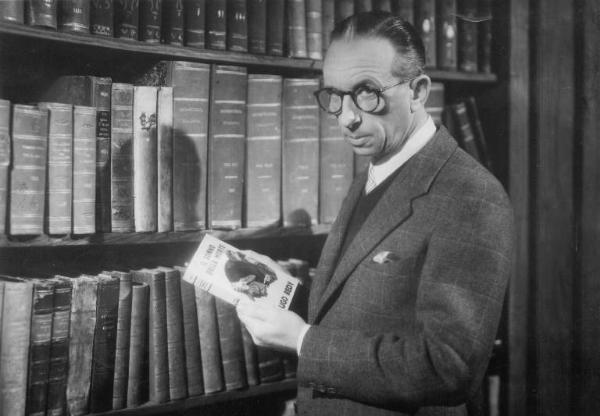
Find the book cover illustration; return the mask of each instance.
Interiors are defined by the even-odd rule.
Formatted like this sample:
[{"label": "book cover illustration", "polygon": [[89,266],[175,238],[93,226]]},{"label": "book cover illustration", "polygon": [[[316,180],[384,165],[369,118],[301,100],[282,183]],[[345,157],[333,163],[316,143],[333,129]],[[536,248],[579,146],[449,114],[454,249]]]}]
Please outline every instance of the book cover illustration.
[{"label": "book cover illustration", "polygon": [[255,301],[287,310],[295,293],[298,283],[298,279],[277,269],[272,268],[253,256],[242,251],[210,235],[205,235],[185,272],[183,279],[188,282],[232,304],[237,304],[243,296],[249,296]]}]

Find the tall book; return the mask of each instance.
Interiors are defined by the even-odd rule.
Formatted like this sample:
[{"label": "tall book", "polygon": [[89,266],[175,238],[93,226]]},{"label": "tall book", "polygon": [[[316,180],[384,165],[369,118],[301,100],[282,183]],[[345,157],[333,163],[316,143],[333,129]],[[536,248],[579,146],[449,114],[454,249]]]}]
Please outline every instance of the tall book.
[{"label": "tall book", "polygon": [[444,123],[443,122],[443,113],[445,105],[445,88],[443,83],[439,82],[432,82],[429,95],[425,107],[426,110],[432,118],[437,127]]},{"label": "tall book", "polygon": [[414,11],[415,26],[423,42],[425,49],[425,58],[426,66],[430,68],[435,68],[437,65],[437,61],[436,57],[437,53],[436,36],[436,0],[421,0],[414,3],[415,8]]},{"label": "tall book", "polygon": [[267,54],[275,56],[282,56],[284,52],[285,27],[284,23],[285,19],[285,1],[281,0],[267,0]]},{"label": "tall book", "polygon": [[9,182],[9,168],[11,160],[11,142],[10,135],[11,105],[9,100],[0,100],[0,234],[4,234],[6,230]]},{"label": "tall book", "polygon": [[162,0],[139,0],[139,12],[140,40],[149,43],[160,43],[162,26]]},{"label": "tall book", "polygon": [[56,30],[57,29],[58,1],[28,0],[25,2],[26,12],[26,23],[32,26],[44,27]]},{"label": "tall book", "polygon": [[218,323],[214,296],[203,290],[198,287],[194,287],[195,293],[197,312],[197,319],[198,323],[204,388],[205,393],[212,393],[220,391],[224,388],[224,382],[220,347]]},{"label": "tall book", "polygon": [[215,299],[217,316],[223,373],[225,384],[225,389],[228,391],[247,387],[246,372],[244,357],[244,350],[241,332],[240,322],[234,306],[218,298]]},{"label": "tall book", "polygon": [[244,52],[248,52],[248,31],[247,8],[246,0],[227,0],[227,10],[226,37],[227,49],[233,51]]},{"label": "tall book", "polygon": [[227,20],[227,0],[212,0],[207,2],[206,7],[206,31],[207,33],[206,46],[211,49],[222,50],[226,50]]},{"label": "tall book", "polygon": [[494,168],[486,138],[479,115],[479,112],[475,97],[469,95],[465,100],[468,116],[479,151],[483,164],[492,172],[494,172]]},{"label": "tall book", "polygon": [[149,332],[148,328],[149,306],[149,286],[145,283],[133,282],[131,294],[131,316],[129,350],[129,359],[127,377],[126,407],[135,407],[140,405],[148,400],[149,381],[148,354],[148,337]]},{"label": "tall book", "polygon": [[59,28],[61,31],[82,33],[89,33],[90,29],[90,0],[66,0],[58,2],[59,8]]},{"label": "tall book", "polygon": [[1,315],[2,320],[0,330],[0,415],[24,415],[26,410],[27,380],[33,293],[33,283],[24,279],[14,278],[7,276],[0,276],[0,280],[4,287],[3,309]]},{"label": "tall book", "polygon": [[162,232],[173,230],[172,192],[173,174],[173,87],[161,87],[158,91],[157,108],[157,174],[158,178],[157,197],[158,202],[157,211],[157,231]]},{"label": "tall book", "polygon": [[128,40],[137,40],[139,36],[139,0],[114,0],[114,29],[115,37],[118,38]]},{"label": "tall book", "polygon": [[163,31],[162,29],[163,43],[183,46],[184,42],[184,5],[183,0],[163,0]]},{"label": "tall book", "polygon": [[333,30],[335,23],[335,0],[322,0],[322,38],[323,54],[325,53],[328,47],[331,40],[331,33]]},{"label": "tall book", "polygon": [[17,23],[24,24],[24,0],[8,0],[6,1],[0,1],[0,20],[6,22]]},{"label": "tall book", "polygon": [[308,57],[307,48],[307,21],[305,0],[285,0],[286,6],[287,46],[287,55],[296,58],[304,58]]},{"label": "tall book", "polygon": [[113,37],[114,33],[114,0],[94,0],[90,2],[90,32],[95,35],[107,36],[108,37]]},{"label": "tall book", "polygon": [[209,154],[208,161],[208,216],[210,228],[225,229],[235,229],[241,227],[242,219],[242,207],[244,172],[244,163],[246,124],[247,72],[246,67],[213,65],[211,69],[210,119],[208,145]]},{"label": "tall book", "polygon": [[481,163],[483,162],[481,153],[475,140],[475,136],[473,132],[473,128],[469,119],[465,102],[461,101],[450,105],[451,117],[452,115],[456,128],[456,138],[460,146],[468,153]]},{"label": "tall book", "polygon": [[201,48],[205,48],[206,6],[206,0],[184,0],[184,35],[185,45],[190,47]]},{"label": "tall book", "polygon": [[442,69],[449,70],[456,70],[457,66],[457,23],[456,19],[457,7],[457,0],[438,0],[436,7],[436,25],[437,23],[436,31],[437,37],[436,41],[437,49],[437,66]]},{"label": "tall book", "polygon": [[13,235],[42,234],[43,228],[45,198],[48,121],[48,113],[33,106],[19,105],[13,105],[12,123],[12,165],[10,179],[9,232]]},{"label": "tall book", "polygon": [[256,347],[248,330],[241,324],[242,337],[244,352],[244,356],[247,384],[250,386],[254,386],[260,384],[260,379],[258,371],[258,361]]},{"label": "tall book", "polygon": [[321,110],[320,115],[320,159],[319,192],[319,223],[329,224],[333,223],[339,211],[342,202],[348,190],[353,178],[353,152],[351,147],[346,143],[337,121],[336,117]]},{"label": "tall book", "polygon": [[335,22],[337,23],[354,14],[355,10],[354,9],[354,0],[335,0]]},{"label": "tall book", "polygon": [[110,166],[111,200],[111,231],[116,232],[127,232],[134,231],[133,192],[133,112],[134,88],[132,84],[113,83],[111,97],[111,162]]},{"label": "tall book", "polygon": [[283,222],[284,226],[309,226],[317,223],[318,213],[318,201],[315,197],[318,193],[319,139],[319,109],[312,93],[319,88],[319,79],[285,78],[283,84],[283,115],[282,186],[282,200]]},{"label": "tall book", "polygon": [[133,192],[135,232],[153,232],[157,230],[157,213],[158,205],[157,194],[158,170],[157,153],[157,87],[135,86],[134,91],[133,118],[134,123],[133,146]]},{"label": "tall book", "polygon": [[259,54],[266,54],[267,32],[267,0],[248,0],[247,4],[248,20],[248,49],[250,53]]},{"label": "tall book", "polygon": [[114,377],[113,381],[112,402],[112,409],[121,409],[126,407],[127,399],[127,386],[129,363],[129,356],[131,325],[132,293],[132,280],[131,273],[126,272],[114,271],[111,275],[119,280],[119,298],[117,320],[117,328],[115,346]]},{"label": "tall book", "polygon": [[467,72],[478,72],[478,29],[480,24],[477,20],[479,0],[457,0],[458,23],[458,66],[459,70]]},{"label": "tall book", "polygon": [[371,0],[355,0],[354,8],[354,12],[356,13],[372,11],[373,9],[373,1]]},{"label": "tall book", "polygon": [[245,211],[245,227],[261,227],[279,224],[280,219],[281,197],[281,116],[282,80],[281,76],[273,75],[249,74],[248,79],[247,128],[246,150]]},{"label": "tall book", "polygon": [[75,105],[73,112],[73,171],[72,214],[72,234],[87,234],[96,232],[95,224],[96,172],[96,107]]},{"label": "tall book", "polygon": [[492,23],[493,19],[492,8],[492,0],[478,0],[478,14],[481,20],[478,25],[478,68],[480,72],[491,73],[491,60],[492,38]]},{"label": "tall book", "polygon": [[322,0],[306,0],[306,34],[307,56],[312,59],[319,60],[323,58],[322,49],[323,51],[323,35],[322,12]]},{"label": "tall book", "polygon": [[412,24],[414,23],[414,0],[392,0],[392,13],[398,16]]},{"label": "tall book", "polygon": [[173,87],[173,225],[174,231],[198,230],[206,227],[207,152],[207,143],[210,81],[210,64],[176,61],[168,64],[168,85]]}]

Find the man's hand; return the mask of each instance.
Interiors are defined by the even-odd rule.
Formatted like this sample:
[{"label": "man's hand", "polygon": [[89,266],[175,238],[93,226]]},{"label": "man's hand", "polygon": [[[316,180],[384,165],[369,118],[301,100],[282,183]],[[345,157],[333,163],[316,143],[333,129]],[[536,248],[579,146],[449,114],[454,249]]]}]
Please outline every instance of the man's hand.
[{"label": "man's hand", "polygon": [[242,299],[237,306],[237,313],[242,323],[244,324],[251,335],[256,345],[276,348],[291,351],[296,351],[299,336],[303,329],[307,325],[301,317],[292,312],[273,307],[258,304],[250,300]]}]

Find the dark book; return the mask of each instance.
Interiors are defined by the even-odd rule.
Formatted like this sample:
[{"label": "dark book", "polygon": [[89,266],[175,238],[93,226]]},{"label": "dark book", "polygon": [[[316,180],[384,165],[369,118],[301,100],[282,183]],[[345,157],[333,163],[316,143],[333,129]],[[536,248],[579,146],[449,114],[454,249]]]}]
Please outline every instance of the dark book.
[{"label": "dark book", "polygon": [[436,33],[437,37],[436,41],[437,49],[437,67],[441,69],[450,70],[456,70],[457,66],[457,24],[456,20],[457,4],[457,0],[437,0],[436,11]]},{"label": "dark book", "polygon": [[47,156],[48,112],[32,106],[14,105],[12,117],[12,164],[10,178],[9,232],[13,235],[41,234],[43,230],[45,199],[46,176],[47,168],[46,164]]},{"label": "dark book", "polygon": [[132,40],[137,40],[139,37],[139,0],[114,0],[114,29],[115,37],[118,38]]},{"label": "dark book", "polygon": [[158,178],[157,197],[158,203],[157,210],[157,231],[162,232],[173,230],[172,192],[173,172],[173,87],[161,87],[158,91],[157,116],[158,120],[157,131],[157,172]]},{"label": "dark book", "polygon": [[205,48],[206,8],[206,0],[184,0],[184,29],[185,45],[190,47],[201,48]]},{"label": "dark book", "polygon": [[6,231],[8,200],[9,180],[9,168],[11,161],[11,143],[10,132],[11,104],[9,100],[0,100],[0,234],[4,234]]},{"label": "dark book", "polygon": [[54,0],[53,1],[35,0],[27,0],[25,4],[26,10],[26,22],[28,25],[35,26],[44,27],[57,30],[58,1]]},{"label": "dark book", "polygon": [[450,104],[450,110],[456,129],[455,137],[462,148],[473,157],[481,163],[483,163],[481,154],[476,142],[471,123],[469,119],[465,102],[461,102]]},{"label": "dark book", "polygon": [[469,95],[465,100],[468,115],[472,128],[475,140],[479,150],[483,164],[493,173],[493,164],[490,151],[487,142],[479,114],[479,112],[475,97]]},{"label": "dark book", "polygon": [[219,330],[215,302],[215,297],[202,289],[195,287],[195,295],[197,311],[197,316],[202,364],[202,371],[205,393],[213,393],[223,390],[224,386],[224,381],[219,336]]},{"label": "dark book", "polygon": [[260,384],[260,378],[258,370],[258,360],[256,348],[251,336],[247,329],[241,324],[242,337],[244,352],[244,357],[246,373],[247,382],[248,386],[254,386]]},{"label": "dark book", "polygon": [[131,315],[127,385],[126,407],[136,407],[146,402],[149,397],[149,371],[148,364],[149,354],[148,337],[149,331],[148,327],[149,309],[149,286],[145,283],[134,282],[132,285],[131,298]]},{"label": "dark book", "polygon": [[297,363],[298,365],[297,355],[294,353],[282,352],[278,352],[281,356],[282,363],[284,372],[284,378],[289,379],[295,378],[297,373]]},{"label": "dark book", "polygon": [[373,0],[373,10],[380,11],[388,12],[392,13],[392,0]]},{"label": "dark book", "polygon": [[132,278],[131,273],[125,272],[115,271],[111,273],[113,277],[119,280],[119,298],[117,318],[117,328],[115,346],[115,351],[114,372],[112,398],[112,409],[121,409],[126,407],[127,401],[127,386],[128,380],[129,358],[131,326],[132,300]]},{"label": "dark book", "polygon": [[247,4],[248,20],[248,49],[250,53],[261,54],[265,54],[267,45],[267,0],[248,0]]},{"label": "dark book", "polygon": [[335,22],[337,23],[354,14],[354,0],[335,0]]},{"label": "dark book", "polygon": [[225,387],[227,391],[239,389],[247,387],[246,372],[244,357],[244,349],[239,319],[234,306],[218,298],[215,299],[217,315],[219,338]]},{"label": "dark book", "polygon": [[314,99],[313,92],[319,88],[319,79],[285,78],[283,84],[283,120],[282,124],[283,138],[282,161],[282,206],[284,226],[309,226],[317,223],[318,213],[318,185],[319,145],[319,109]]},{"label": "dark book", "polygon": [[432,118],[437,127],[443,124],[443,115],[445,104],[445,88],[443,83],[439,82],[432,82],[428,99],[425,105],[426,110]]},{"label": "dark book", "polygon": [[246,0],[227,0],[227,10],[226,37],[227,49],[233,51],[244,52],[248,52],[248,30],[247,9]]},{"label": "dark book", "polygon": [[227,0],[209,0],[206,5],[206,29],[207,35],[206,42],[206,46],[211,49],[222,50],[226,50],[227,18]]},{"label": "dark book", "polygon": [[183,0],[163,0],[163,26],[162,30],[163,38],[163,42],[166,44],[178,45],[183,46],[184,42],[184,5]]},{"label": "dark book", "polygon": [[64,0],[58,2],[59,11],[58,15],[59,19],[59,28],[61,31],[82,33],[90,33],[90,8],[91,2],[88,0]]},{"label": "dark book", "polygon": [[245,227],[262,227],[275,225],[280,222],[281,194],[281,121],[282,77],[277,75],[271,75],[249,74],[248,81],[246,168],[245,193],[246,197],[245,210]]},{"label": "dark book", "polygon": [[97,116],[95,107],[75,105],[73,111],[73,179],[72,202],[72,234],[90,234],[96,231],[95,225],[96,169],[96,124]]},{"label": "dark book", "polygon": [[160,43],[161,39],[162,21],[162,0],[139,0],[139,26],[140,40],[149,43]]},{"label": "dark book", "polygon": [[306,0],[306,36],[307,56],[312,59],[319,60],[323,59],[323,35],[322,12],[322,0]]},{"label": "dark book", "polygon": [[327,224],[333,223],[339,211],[342,202],[348,190],[353,178],[353,152],[351,147],[346,142],[337,121],[336,117],[321,110],[320,115],[320,164],[319,187],[319,222]]},{"label": "dark book", "polygon": [[284,52],[285,27],[284,23],[285,19],[285,0],[267,0],[267,54],[275,56],[283,56]]},{"label": "dark book", "polygon": [[287,54],[289,57],[300,58],[304,58],[308,57],[307,48],[307,21],[305,0],[285,0],[286,15],[287,43]]},{"label": "dark book", "polygon": [[114,33],[114,0],[92,0],[90,6],[90,30],[91,34],[113,37]]},{"label": "dark book", "polygon": [[492,34],[492,21],[493,17],[492,10],[492,0],[478,0],[478,13],[480,21],[478,24],[478,68],[480,72],[487,73],[492,73],[491,64]]},{"label": "dark book", "polygon": [[267,383],[282,380],[285,376],[283,364],[280,354],[276,351],[268,348],[259,346],[256,348],[257,352],[257,358],[260,383]]},{"label": "dark book", "polygon": [[357,13],[371,11],[373,10],[373,4],[372,0],[355,0],[354,5],[354,12]]},{"label": "dark book", "polygon": [[212,65],[211,73],[210,113],[208,147],[209,152],[208,161],[208,212],[209,228],[222,229],[235,229],[241,227],[245,153],[246,120],[247,76],[246,67],[216,65]]},{"label": "dark book", "polygon": [[414,25],[422,39],[425,49],[425,58],[426,66],[430,68],[435,68],[437,64],[436,56],[437,52],[436,37],[436,0],[421,0],[414,3],[414,19],[415,25]]},{"label": "dark book", "polygon": [[162,403],[169,400],[169,374],[167,344],[166,297],[165,273],[159,270],[143,269],[132,271],[133,280],[136,282],[145,283],[149,286],[149,297],[148,338],[147,336],[148,348],[149,388],[149,401],[152,403]]},{"label": "dark book", "polygon": [[4,287],[3,309],[1,314],[2,320],[0,328],[0,415],[24,415],[26,410],[28,365],[33,295],[33,282],[25,279],[13,278],[6,276],[0,276],[0,281]]},{"label": "dark book", "polygon": [[72,209],[72,184],[73,132],[73,108],[71,104],[53,103],[38,103],[39,107],[48,111],[49,122],[48,141],[48,152],[47,171],[48,177],[46,193],[45,231],[49,234],[67,234],[71,232]]},{"label": "dark book", "polygon": [[478,72],[478,30],[479,24],[477,20],[479,0],[457,0],[457,10],[458,14],[457,18],[458,40],[458,67],[461,71],[470,72]]},{"label": "dark book", "polygon": [[96,323],[93,342],[93,357],[90,392],[90,411],[94,413],[112,410],[112,399],[113,389],[118,316],[120,282],[119,279],[106,274],[98,274],[96,313]]},{"label": "dark book", "polygon": [[328,47],[331,40],[331,33],[333,30],[335,23],[335,0],[322,0],[322,38],[323,54],[325,53]]},{"label": "dark book", "polygon": [[0,20],[2,21],[14,23],[24,23],[24,8],[25,10],[24,0],[6,0],[4,1],[0,1]]},{"label": "dark book", "polygon": [[133,192],[135,232],[155,232],[157,228],[157,211],[158,207],[157,192],[158,177],[157,172],[157,95],[158,87],[134,86],[134,93],[133,118],[134,124],[133,147]]},{"label": "dark book", "polygon": [[369,156],[365,156],[354,154],[354,177],[355,177],[359,174],[367,170],[371,159],[370,158]]}]

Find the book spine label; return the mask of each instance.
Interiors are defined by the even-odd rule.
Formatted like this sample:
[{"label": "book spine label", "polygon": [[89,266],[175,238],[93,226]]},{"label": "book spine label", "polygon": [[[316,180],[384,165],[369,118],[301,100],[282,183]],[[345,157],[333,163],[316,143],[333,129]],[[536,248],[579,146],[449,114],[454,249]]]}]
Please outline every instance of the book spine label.
[{"label": "book spine label", "polygon": [[457,5],[457,0],[442,0],[437,2],[437,26],[436,30],[437,36],[437,66],[442,69],[451,70],[456,70],[457,66],[457,25],[456,21]]},{"label": "book spine label", "polygon": [[267,19],[267,0],[248,0],[247,9],[248,7],[248,46],[249,52],[257,54],[266,54],[266,41]]},{"label": "book spine label", "polygon": [[11,159],[10,121],[11,111],[11,105],[9,101],[0,99],[0,234],[6,233],[6,222],[8,199],[8,171]]},{"label": "book spine label", "polygon": [[235,229],[241,227],[244,171],[244,156],[246,129],[246,113],[247,75],[246,68],[241,67],[213,65],[211,75],[211,97],[209,137],[209,145],[208,212],[209,224],[211,228]]},{"label": "book spine label", "polygon": [[402,19],[407,21],[412,24],[414,23],[414,0],[392,0],[392,12],[396,15],[401,17]]},{"label": "book spine label", "polygon": [[140,33],[140,40],[150,43],[160,43],[162,26],[162,0],[139,0]]},{"label": "book spine label", "polygon": [[185,0],[184,6],[185,14],[184,16],[185,20],[185,42],[186,46],[201,48],[205,48],[206,8],[206,0]]},{"label": "book spine label", "polygon": [[348,17],[354,15],[354,0],[335,0],[335,23],[339,22]]},{"label": "book spine label", "polygon": [[211,49],[224,50],[226,49],[227,17],[227,0],[211,0],[206,4],[207,12],[206,26],[207,34],[207,47]]},{"label": "book spine label", "polygon": [[436,55],[436,11],[435,5],[436,0],[422,0],[415,2],[415,26],[421,37],[425,48],[425,55],[426,67],[435,68],[437,64]]},{"label": "book spine label", "polygon": [[[181,291],[183,315],[184,342],[187,382],[187,390],[188,396],[192,396],[199,395],[204,393],[204,386],[202,374],[202,366],[200,344],[197,311],[195,297],[195,292],[193,284],[181,279]],[[180,274],[184,274],[185,268],[178,268]]]},{"label": "book spine label", "polygon": [[247,9],[246,0],[229,0],[229,3],[227,7],[227,49],[233,51],[244,52],[248,52],[248,30]]},{"label": "book spine label", "polygon": [[6,1],[0,1],[0,20],[2,21],[14,23],[24,23],[24,0],[8,0]]},{"label": "book spine label", "polygon": [[322,13],[322,0],[306,0],[306,40],[308,57],[312,59],[321,60],[323,57],[322,53],[323,47],[323,36]]},{"label": "book spine label", "polygon": [[28,0],[26,4],[27,13],[26,14],[26,21],[28,25],[45,27],[53,29],[57,29],[57,13],[58,1],[54,0]]},{"label": "book spine label", "polygon": [[114,32],[114,2],[110,0],[91,0],[90,21],[90,31],[92,34],[112,37]]},{"label": "book spine label", "polygon": [[294,79],[290,78],[284,80],[283,89],[283,162],[282,197],[284,226],[309,226],[317,223],[318,205],[316,195],[318,195],[319,136],[319,109],[313,97],[312,92],[319,88],[319,79]]},{"label": "book spine label", "polygon": [[298,58],[304,58],[308,57],[307,48],[307,42],[306,9],[304,0],[286,0],[287,33],[288,50],[287,52],[288,56]]},{"label": "book spine label", "polygon": [[158,93],[158,126],[157,130],[158,152],[157,158],[158,164],[158,186],[157,191],[158,207],[157,231],[162,232],[173,230],[172,193],[173,171],[173,91],[172,87],[161,87]]},{"label": "book spine label", "polygon": [[224,387],[223,371],[221,361],[221,354],[219,340],[219,333],[215,302],[215,298],[207,292],[197,287],[194,287],[196,300],[197,314],[201,354],[203,380],[205,393],[212,393],[221,391]]},{"label": "book spine label", "polygon": [[220,345],[225,388],[228,391],[243,388],[247,386],[243,344],[240,325],[234,306],[218,298],[215,299],[217,315]]},{"label": "book spine label", "polygon": [[73,113],[73,123],[74,127],[73,140],[73,200],[72,213],[73,219],[72,230],[73,234],[86,234],[95,232],[96,160],[96,107],[75,106]]},{"label": "book spine label", "polygon": [[477,72],[478,68],[478,28],[480,24],[476,20],[478,13],[478,0],[458,0],[458,66],[459,70],[467,72]]},{"label": "book spine label", "polygon": [[139,36],[139,0],[114,0],[114,27],[115,37],[118,38],[137,40]]},{"label": "book spine label", "polygon": [[285,1],[281,0],[267,0],[267,54],[277,56],[282,56],[284,52],[285,24]]},{"label": "book spine label", "polygon": [[183,0],[163,0],[163,20],[164,24],[163,31],[163,40],[165,44],[183,45],[184,39],[184,5]]},{"label": "book spine label", "polygon": [[126,407],[128,370],[129,366],[129,358],[132,301],[132,279],[130,273],[116,272],[112,275],[119,279],[119,297],[117,321],[117,329],[115,345],[114,379],[113,383],[112,402],[112,408],[116,410]]},{"label": "book spine label", "polygon": [[177,400],[187,397],[186,372],[184,344],[183,319],[181,285],[181,277],[179,271],[174,269],[166,268],[165,273],[166,303],[166,313],[167,345],[169,377],[169,395],[171,400]]},{"label": "book spine label", "polygon": [[138,406],[148,400],[149,381],[148,376],[148,318],[149,296],[149,287],[146,283],[132,286],[131,319],[129,351],[129,360],[127,390],[127,407],[133,407]]},{"label": "book spine label", "polygon": [[97,231],[104,232],[111,232],[110,195],[110,164],[111,130],[111,98],[112,80],[108,78],[93,77],[93,89],[94,103],[97,111],[96,120],[96,226]]},{"label": "book spine label", "polygon": [[89,33],[90,29],[90,0],[64,0],[59,3],[60,10],[59,15],[60,21],[59,26],[62,31],[76,32]]},{"label": "book spine label", "polygon": [[11,235],[29,234],[41,234],[43,230],[44,208],[46,178],[48,111],[29,106],[14,105],[13,110],[13,128],[12,132],[13,154],[13,164],[11,173],[9,226]]}]

